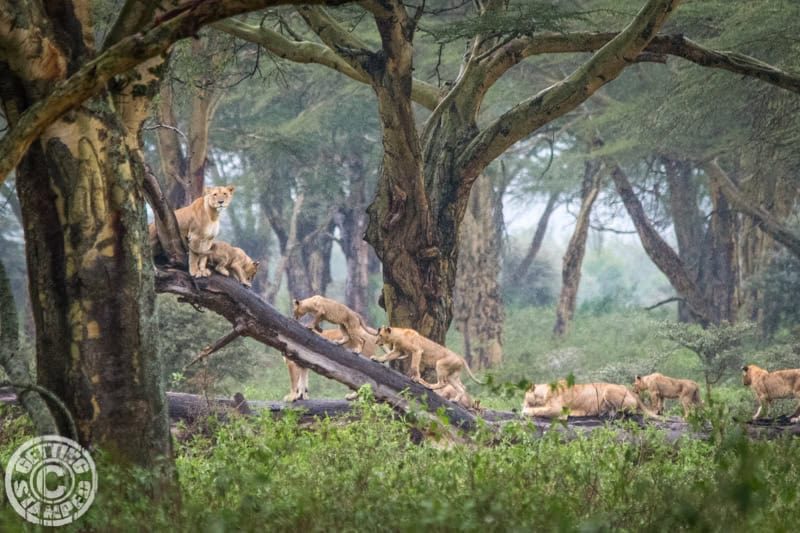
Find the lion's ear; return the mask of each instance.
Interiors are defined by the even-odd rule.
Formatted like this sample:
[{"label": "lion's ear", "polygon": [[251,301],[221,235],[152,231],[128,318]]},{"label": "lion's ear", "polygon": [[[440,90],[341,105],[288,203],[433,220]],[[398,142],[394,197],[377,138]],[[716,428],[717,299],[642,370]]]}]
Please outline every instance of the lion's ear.
[{"label": "lion's ear", "polygon": [[259,266],[260,262],[260,260],[257,260],[253,262],[254,269],[255,268],[257,268]]},{"label": "lion's ear", "polygon": [[294,305],[299,305],[299,303],[300,303],[298,299],[294,299],[293,301]]},{"label": "lion's ear", "polygon": [[748,370],[748,366],[743,366],[742,369],[743,372],[747,372]]},{"label": "lion's ear", "polygon": [[634,377],[634,381],[638,381],[642,378],[638,375],[635,375]]},{"label": "lion's ear", "polygon": [[391,333],[391,327],[387,327],[385,328],[387,333]]},{"label": "lion's ear", "polygon": [[235,186],[233,185],[227,185],[226,188],[231,194],[234,192],[235,188]]}]

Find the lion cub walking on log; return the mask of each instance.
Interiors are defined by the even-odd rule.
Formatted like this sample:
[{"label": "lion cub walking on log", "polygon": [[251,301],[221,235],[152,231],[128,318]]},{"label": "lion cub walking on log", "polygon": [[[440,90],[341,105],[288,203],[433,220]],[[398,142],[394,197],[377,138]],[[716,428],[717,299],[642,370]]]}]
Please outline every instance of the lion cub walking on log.
[{"label": "lion cub walking on log", "polygon": [[[445,347],[423,336],[413,329],[382,326],[378,331],[378,345],[392,348],[390,352],[381,357],[372,357],[374,361],[383,362],[404,358],[411,354],[411,379],[435,390],[444,388],[450,383],[459,393],[452,401],[459,402],[467,392],[460,378],[461,370],[465,369],[472,380],[479,384],[484,384],[474,376],[464,358]],[[432,385],[423,380],[420,373],[420,363],[435,368],[437,375],[437,383]]]},{"label": "lion cub walking on log", "polygon": [[633,390],[640,398],[643,391],[648,391],[652,406],[657,414],[662,415],[664,407],[664,399],[680,399],[684,409],[684,418],[689,416],[690,405],[702,406],[703,402],[700,397],[698,384],[693,380],[672,378],[659,373],[654,373],[644,376],[637,375],[634,379]]},{"label": "lion cub walking on log", "polygon": [[561,380],[554,384],[546,383],[532,385],[525,395],[522,407],[523,414],[550,418],[571,416],[595,416],[613,414],[622,411],[639,411],[650,417],[658,417],[643,404],[639,398],[623,385],[599,382],[586,384],[575,384],[570,387],[566,380]]},{"label": "lion cub walking on log", "polygon": [[[220,227],[219,217],[222,210],[229,206],[231,198],[235,189],[232,185],[204,189],[203,196],[196,199],[189,205],[174,211],[182,239],[185,239],[189,249],[189,272],[194,277],[207,277],[211,275],[211,271],[207,267],[207,260],[210,248],[213,241],[219,233]],[[150,242],[154,254],[158,248],[159,242],[155,223],[150,223],[149,228]]]},{"label": "lion cub walking on log", "polygon": [[324,320],[339,325],[344,337],[335,341],[335,344],[342,345],[348,343],[352,337],[357,343],[356,353],[362,353],[367,339],[367,334],[376,335],[377,331],[367,326],[363,319],[360,315],[343,304],[316,294],[301,301],[296,299],[293,300],[293,315],[296,320],[309,312],[315,317],[311,328],[317,331],[321,331],[320,322]]},{"label": "lion cub walking on log", "polygon": [[211,245],[209,251],[207,264],[222,275],[235,278],[246,287],[252,287],[252,280],[256,273],[260,262],[254,261],[240,248],[231,245],[223,241],[214,241]]},{"label": "lion cub walking on log", "polygon": [[752,418],[757,419],[761,413],[763,407],[766,407],[766,415],[769,411],[771,400],[795,397],[798,401],[798,407],[790,419],[792,423],[800,422],[800,369],[788,369],[769,372],[755,365],[742,366],[742,380],[744,385],[750,387],[758,398],[759,406]]}]

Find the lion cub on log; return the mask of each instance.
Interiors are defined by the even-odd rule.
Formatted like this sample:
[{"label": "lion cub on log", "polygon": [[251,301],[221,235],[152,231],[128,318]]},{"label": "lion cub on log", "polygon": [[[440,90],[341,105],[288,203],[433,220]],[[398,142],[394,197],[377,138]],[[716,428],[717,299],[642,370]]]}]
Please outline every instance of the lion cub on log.
[{"label": "lion cub on log", "polygon": [[214,241],[210,246],[207,260],[207,264],[219,273],[225,276],[233,277],[245,286],[252,287],[252,280],[257,271],[260,261],[254,261],[240,248],[231,245],[223,241]]},{"label": "lion cub on log", "polygon": [[595,416],[611,414],[621,411],[640,411],[649,416],[656,417],[654,413],[644,406],[640,399],[623,385],[599,382],[586,384],[576,384],[569,386],[567,380],[561,380],[554,384],[533,384],[525,395],[522,407],[522,414],[552,418],[558,417],[562,418],[568,415],[577,416]]},{"label": "lion cub on log", "polygon": [[[381,357],[372,357],[374,361],[382,362],[404,358],[411,354],[411,379],[424,385],[434,390],[441,389],[450,384],[458,391],[458,396],[452,401],[459,402],[467,392],[460,378],[461,370],[465,369],[472,380],[479,384],[484,384],[474,376],[464,358],[445,347],[423,336],[413,329],[382,326],[378,331],[378,346],[391,347],[390,352]],[[422,379],[420,372],[420,364],[435,368],[437,375],[437,384],[431,384]]]},{"label": "lion cub on log", "polygon": [[342,338],[333,342],[340,345],[347,344],[352,338],[357,341],[356,353],[362,353],[367,340],[367,334],[376,335],[377,331],[367,326],[363,319],[360,315],[343,304],[316,294],[303,300],[293,299],[293,317],[298,319],[308,313],[315,317],[311,328],[321,332],[320,322],[324,320],[338,325],[343,333]]},{"label": "lion cub on log", "polygon": [[648,391],[651,400],[651,404],[657,414],[663,415],[664,399],[679,399],[684,409],[684,417],[688,417],[690,405],[702,406],[703,402],[700,397],[698,384],[693,380],[672,378],[659,373],[654,373],[644,376],[637,375],[634,379],[633,390],[640,398],[643,391]]},{"label": "lion cub on log", "polygon": [[758,398],[759,406],[752,418],[757,420],[764,406],[767,414],[769,411],[771,400],[789,398],[795,397],[798,401],[798,407],[790,419],[792,423],[800,422],[800,369],[788,369],[769,372],[755,365],[742,366],[742,381],[745,386],[749,386]]},{"label": "lion cub on log", "polygon": [[[300,399],[308,399],[308,376],[309,370],[284,357],[285,362],[289,373],[290,385],[290,393],[283,397],[284,401],[294,401]],[[377,349],[375,336],[367,334],[366,341],[363,346],[362,354],[368,357],[375,356]],[[324,330],[318,333],[331,342],[337,342],[345,336],[339,328],[333,328]],[[357,340],[352,338],[341,345],[345,348],[353,351],[357,351]],[[351,393],[345,398],[353,399],[357,393]]]},{"label": "lion cub on log", "polygon": [[[196,199],[189,205],[174,211],[181,237],[186,240],[189,250],[189,272],[194,277],[205,277],[210,276],[211,272],[207,267],[207,258],[212,241],[219,233],[220,226],[219,219],[221,211],[229,206],[231,198],[235,189],[233,185],[205,188],[202,196]],[[152,251],[156,251],[159,243],[155,224],[152,223],[148,226]]]}]

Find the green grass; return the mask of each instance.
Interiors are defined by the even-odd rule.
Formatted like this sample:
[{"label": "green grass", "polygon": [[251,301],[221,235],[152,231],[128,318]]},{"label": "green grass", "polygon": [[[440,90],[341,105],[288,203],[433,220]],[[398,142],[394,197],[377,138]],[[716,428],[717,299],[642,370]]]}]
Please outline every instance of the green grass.
[{"label": "green grass", "polygon": [[[800,486],[800,443],[795,439],[755,442],[746,439],[735,424],[719,426],[716,439],[668,441],[659,432],[627,426],[632,436],[622,441],[613,430],[598,430],[587,436],[564,442],[555,432],[543,436],[523,422],[510,424],[497,436],[479,432],[461,445],[428,439],[418,446],[410,443],[408,426],[380,405],[364,405],[359,421],[323,420],[313,428],[298,424],[292,416],[277,420],[266,417],[245,420],[236,418],[224,425],[214,423],[177,446],[177,466],[182,492],[182,510],[168,514],[150,506],[143,495],[153,490],[153,477],[144,471],[122,472],[98,454],[100,490],[91,511],[70,532],[82,527],[97,531],[210,532],[243,531],[453,531],[792,531],[800,516],[800,507],[796,505]],[[4,531],[22,531],[22,523],[7,506],[0,509],[0,527]],[[0,452],[5,456],[13,442],[0,441]]]}]

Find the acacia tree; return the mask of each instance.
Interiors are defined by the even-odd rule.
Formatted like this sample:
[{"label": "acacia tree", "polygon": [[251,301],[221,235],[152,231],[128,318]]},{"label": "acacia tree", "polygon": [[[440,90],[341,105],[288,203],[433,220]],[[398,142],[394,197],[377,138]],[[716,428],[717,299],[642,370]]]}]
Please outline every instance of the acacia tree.
[{"label": "acacia tree", "polygon": [[[30,297],[36,329],[37,380],[63,400],[77,422],[78,437],[82,444],[107,448],[119,462],[154,466],[171,453],[165,399],[155,340],[154,286],[149,257],[143,195],[144,172],[138,137],[151,100],[156,93],[165,53],[174,41],[195,34],[201,26],[231,15],[279,3],[274,1],[181,2],[127,1],[102,45],[95,44],[92,16],[86,3],[4,3],[0,8],[0,99],[10,130],[0,144],[2,180],[15,168],[25,235]],[[61,413],[54,413],[62,432],[66,422]]]},{"label": "acacia tree", "polygon": [[[367,238],[382,262],[384,285],[381,301],[392,324],[408,325],[441,342],[452,318],[452,294],[457,266],[459,229],[474,181],[491,161],[541,126],[575,108],[605,84],[617,77],[645,48],[679,2],[650,0],[621,33],[607,36],[592,57],[562,81],[526,99],[482,128],[478,126],[479,113],[487,92],[508,70],[528,56],[552,50],[554,35],[513,38],[502,32],[492,31],[490,23],[472,37],[457,79],[444,90],[413,79],[413,41],[418,21],[423,15],[422,7],[412,11],[397,0],[384,2],[366,1],[360,6],[373,17],[381,43],[378,51],[351,33],[331,13],[319,8],[299,8],[298,13],[322,43],[288,39],[271,29],[228,20],[215,26],[261,44],[283,58],[327,65],[371,86],[376,95],[383,130],[384,158],[376,198],[370,208]],[[478,18],[489,22],[502,13],[506,2],[492,0],[478,3]],[[417,133],[412,98],[432,111],[421,131]]]}]

